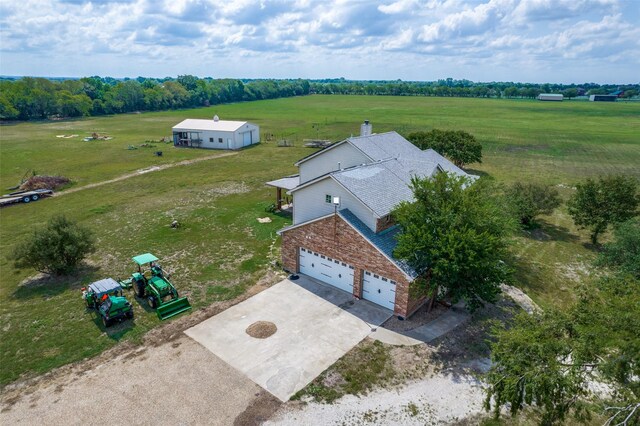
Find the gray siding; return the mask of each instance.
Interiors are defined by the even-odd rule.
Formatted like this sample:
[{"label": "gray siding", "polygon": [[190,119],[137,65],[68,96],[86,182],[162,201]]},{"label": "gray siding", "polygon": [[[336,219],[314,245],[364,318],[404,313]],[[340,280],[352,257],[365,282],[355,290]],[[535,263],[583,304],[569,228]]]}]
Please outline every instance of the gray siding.
[{"label": "gray siding", "polygon": [[317,177],[338,169],[338,162],[342,169],[365,163],[369,163],[372,161],[359,150],[347,143],[343,144],[328,150],[319,155],[300,164],[299,169],[301,183],[307,182]]},{"label": "gray siding", "polygon": [[325,202],[326,195],[336,196],[340,197],[340,204],[339,209],[348,209],[360,219],[365,224],[371,229],[375,231],[376,219],[372,211],[365,206],[331,178],[327,178],[297,191],[293,192],[293,223],[294,225],[308,221],[334,212],[334,204]]}]

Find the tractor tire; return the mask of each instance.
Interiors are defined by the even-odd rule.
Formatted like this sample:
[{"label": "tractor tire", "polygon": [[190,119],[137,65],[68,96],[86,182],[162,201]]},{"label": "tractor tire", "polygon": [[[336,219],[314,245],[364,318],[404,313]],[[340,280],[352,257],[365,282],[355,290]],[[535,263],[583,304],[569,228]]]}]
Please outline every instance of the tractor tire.
[{"label": "tractor tire", "polygon": [[111,321],[107,319],[105,318],[107,317],[102,317],[102,321],[105,328],[107,328],[111,325]]},{"label": "tractor tire", "polygon": [[129,319],[133,319],[134,317],[134,312],[132,308],[131,310],[126,313],[126,317]]},{"label": "tractor tire", "polygon": [[155,297],[153,296],[149,296],[147,300],[148,301],[148,305],[153,309],[156,309],[157,305],[157,302]]},{"label": "tractor tire", "polygon": [[145,296],[145,287],[143,283],[139,282],[135,282],[134,284],[134,288],[136,296],[142,298]]}]

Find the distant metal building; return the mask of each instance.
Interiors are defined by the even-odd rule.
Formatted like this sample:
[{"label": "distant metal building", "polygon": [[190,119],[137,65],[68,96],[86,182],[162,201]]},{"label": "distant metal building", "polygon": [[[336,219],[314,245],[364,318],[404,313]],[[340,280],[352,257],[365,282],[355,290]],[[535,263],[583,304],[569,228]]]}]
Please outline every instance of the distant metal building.
[{"label": "distant metal building", "polygon": [[229,121],[219,120],[217,114],[212,120],[198,119],[187,119],[179,123],[172,128],[174,144],[176,146],[195,147],[199,148],[235,150],[260,142],[259,128],[257,125],[243,121]]},{"label": "distant metal building", "polygon": [[590,95],[589,100],[590,101],[612,102],[614,102],[618,99],[616,95]]},{"label": "distant metal building", "polygon": [[541,101],[563,101],[563,95],[561,94],[547,94],[543,93],[543,94],[538,95],[537,99]]}]

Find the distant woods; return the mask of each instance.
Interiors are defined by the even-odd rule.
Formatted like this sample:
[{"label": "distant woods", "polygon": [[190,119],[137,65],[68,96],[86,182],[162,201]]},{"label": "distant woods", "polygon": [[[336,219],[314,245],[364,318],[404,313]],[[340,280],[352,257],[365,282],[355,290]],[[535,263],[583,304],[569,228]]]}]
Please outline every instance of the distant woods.
[{"label": "distant woods", "polygon": [[310,83],[305,80],[257,80],[246,82],[234,79],[201,79],[194,76],[184,75],[176,79],[170,78],[159,79],[143,78],[119,80],[113,78],[89,77],[78,79],[56,80],[26,77],[21,79],[0,81],[0,119],[9,120],[23,120],[70,117],[91,116],[139,111],[155,111],[206,106],[225,103],[305,95],[310,93]]},{"label": "distant woods", "polygon": [[317,80],[287,79],[283,80],[265,79],[252,80],[199,78],[191,75],[183,75],[176,78],[169,77],[159,79],[139,77],[135,79],[117,79],[109,77],[87,77],[79,79],[9,78],[0,81],[0,120],[23,120],[103,115],[139,111],[155,111],[199,107],[234,102],[259,100],[315,94],[458,97],[535,99],[540,93],[560,93],[569,99],[584,95],[617,93],[621,98],[637,98],[640,93],[640,85],[601,85],[593,83],[578,84],[539,84],[504,82],[483,83],[466,80],[443,79],[429,82],[381,81],[354,81],[341,78]]}]

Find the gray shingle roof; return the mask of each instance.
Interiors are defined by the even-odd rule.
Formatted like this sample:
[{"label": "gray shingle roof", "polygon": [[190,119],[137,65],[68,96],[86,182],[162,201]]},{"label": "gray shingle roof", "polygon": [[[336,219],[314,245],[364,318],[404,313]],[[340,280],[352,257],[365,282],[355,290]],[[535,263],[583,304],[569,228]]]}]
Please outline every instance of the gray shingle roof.
[{"label": "gray shingle roof", "polygon": [[422,151],[404,138],[394,131],[383,133],[366,136],[351,137],[346,140],[355,146],[375,161],[391,158],[410,158],[417,155]]},{"label": "gray shingle roof", "polygon": [[401,231],[400,227],[396,225],[386,230],[376,234],[370,229],[348,209],[344,209],[337,212],[341,217],[368,240],[368,241],[386,255],[396,265],[406,274],[413,279],[417,278],[417,273],[406,262],[393,258],[393,252],[397,244],[397,236]]}]

